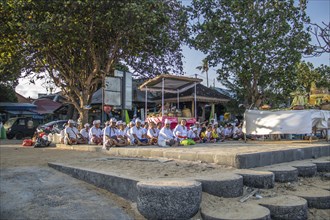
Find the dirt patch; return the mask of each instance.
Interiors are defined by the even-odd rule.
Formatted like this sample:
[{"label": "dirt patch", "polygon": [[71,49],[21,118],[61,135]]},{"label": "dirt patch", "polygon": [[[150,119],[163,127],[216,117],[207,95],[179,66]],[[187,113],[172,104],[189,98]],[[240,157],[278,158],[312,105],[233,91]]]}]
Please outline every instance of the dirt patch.
[{"label": "dirt patch", "polygon": [[181,161],[161,159],[158,160],[154,159],[149,160],[136,158],[134,159],[125,159],[110,157],[112,158],[88,159],[89,160],[82,159],[78,159],[74,161],[69,161],[65,163],[65,164],[82,168],[92,169],[98,171],[114,173],[122,177],[122,175],[139,179],[171,178],[191,178],[205,176],[210,176],[219,175],[220,173],[229,172],[233,170],[232,168],[227,168],[223,166],[219,165],[188,161]]}]

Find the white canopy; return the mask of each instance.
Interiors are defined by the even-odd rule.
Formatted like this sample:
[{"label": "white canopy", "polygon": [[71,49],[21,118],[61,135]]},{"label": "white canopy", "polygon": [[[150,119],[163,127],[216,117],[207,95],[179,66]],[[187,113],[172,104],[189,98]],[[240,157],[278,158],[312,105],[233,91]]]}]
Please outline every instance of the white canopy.
[{"label": "white canopy", "polygon": [[312,133],[312,129],[315,125],[319,129],[329,129],[330,111],[318,110],[301,110],[279,111],[269,111],[247,110],[244,115],[244,119],[243,132],[247,134],[263,135],[274,134],[305,134]]}]

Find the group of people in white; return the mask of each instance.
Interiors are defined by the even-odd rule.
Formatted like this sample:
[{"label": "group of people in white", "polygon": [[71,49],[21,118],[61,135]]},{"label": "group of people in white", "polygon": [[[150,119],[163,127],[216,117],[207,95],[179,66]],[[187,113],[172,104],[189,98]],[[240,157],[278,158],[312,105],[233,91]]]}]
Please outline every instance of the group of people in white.
[{"label": "group of people in white", "polygon": [[177,126],[172,131],[171,126],[171,121],[167,119],[163,122],[154,123],[154,121],[146,122],[142,121],[138,118],[128,124],[128,125],[124,122],[111,118],[105,125],[103,129],[101,129],[101,120],[94,120],[92,128],[87,122],[80,131],[75,126],[75,121],[69,120],[66,126],[61,132],[61,142],[69,145],[78,144],[86,144],[103,145],[103,149],[108,149],[112,147],[121,147],[131,145],[137,145],[141,146],[146,145],[157,145],[161,147],[173,147],[181,145],[192,145],[196,143],[210,143],[221,142],[230,139],[238,140],[243,138],[242,128],[242,124],[225,124],[223,128],[216,122],[199,124],[201,123],[198,122],[189,127],[186,126],[187,121],[183,118]]}]

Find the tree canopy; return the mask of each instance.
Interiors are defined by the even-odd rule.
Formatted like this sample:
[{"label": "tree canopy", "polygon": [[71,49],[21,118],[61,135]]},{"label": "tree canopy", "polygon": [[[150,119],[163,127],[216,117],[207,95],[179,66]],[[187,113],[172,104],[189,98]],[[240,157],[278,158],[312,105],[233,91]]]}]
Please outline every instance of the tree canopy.
[{"label": "tree canopy", "polygon": [[300,61],[302,53],[306,48],[310,39],[308,32],[304,28],[304,22],[310,21],[306,15],[303,7],[295,6],[293,0],[280,1],[276,0],[263,1],[259,0],[194,0],[190,9],[190,16],[194,21],[190,27],[193,35],[191,41],[191,45],[197,49],[205,53],[210,65],[217,68],[218,78],[226,87],[237,93],[238,98],[242,99],[246,105],[252,104],[259,105],[261,100],[269,93],[283,94],[288,95],[291,88],[290,86],[295,77],[294,68],[295,64]]},{"label": "tree canopy", "polygon": [[103,76],[112,74],[115,66],[126,65],[138,76],[150,77],[162,73],[180,73],[182,69],[182,55],[180,45],[187,36],[186,25],[187,17],[185,11],[179,2],[175,0],[164,1],[136,0],[111,1],[103,0],[96,1],[88,0],[40,0],[36,1],[30,0],[9,0],[1,3],[2,15],[7,17],[2,28],[5,32],[4,36],[5,46],[5,55],[16,54],[20,57],[24,57],[26,62],[23,70],[25,74],[47,72],[68,99],[77,109],[85,121],[87,112],[83,110],[83,106],[88,105],[94,92],[100,83]]}]

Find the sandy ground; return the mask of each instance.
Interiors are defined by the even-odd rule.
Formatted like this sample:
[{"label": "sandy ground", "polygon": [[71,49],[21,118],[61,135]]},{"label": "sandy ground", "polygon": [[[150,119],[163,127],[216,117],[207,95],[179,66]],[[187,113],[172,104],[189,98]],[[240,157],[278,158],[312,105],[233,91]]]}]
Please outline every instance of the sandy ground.
[{"label": "sandy ground", "polygon": [[[1,202],[11,199],[25,191],[31,194],[36,194],[39,199],[38,203],[50,201],[47,207],[57,204],[63,205],[64,200],[58,200],[63,195],[55,193],[59,193],[68,185],[72,185],[72,192],[74,196],[78,193],[85,194],[92,193],[90,197],[100,199],[100,201],[111,201],[113,205],[121,209],[128,214],[126,218],[142,219],[143,217],[137,212],[135,204],[130,203],[123,199],[109,192],[102,190],[83,182],[60,173],[48,167],[46,163],[51,162],[65,163],[69,165],[82,167],[114,173],[125,176],[129,176],[141,179],[160,178],[185,178],[207,176],[220,174],[224,172],[230,172],[235,169],[218,165],[194,162],[159,159],[150,160],[130,159],[119,160],[99,152],[84,152],[65,150],[61,150],[54,148],[23,148],[18,143],[2,142],[0,145]],[[312,193],[313,188],[329,189],[330,181],[319,176],[312,178],[300,178],[297,183],[283,184],[276,183],[275,189],[265,190],[260,190],[259,193],[262,197],[296,193],[300,191],[309,191]],[[36,213],[42,213],[37,216],[44,219],[60,217],[56,209],[52,209],[53,215],[40,211],[36,205],[36,201],[28,200],[29,202],[23,206],[21,214],[25,210],[27,214],[18,216],[29,219]],[[309,209],[309,219],[330,219],[330,210]],[[71,196],[63,198],[72,198],[74,206],[67,206],[67,211],[62,213],[71,213],[70,210],[76,208],[81,204],[80,200],[87,200],[84,196],[78,197]],[[46,188],[35,186],[30,189],[28,185],[41,182],[54,175],[55,176]],[[1,216],[10,214],[7,210],[14,210],[6,206],[6,210],[1,209]],[[10,182],[18,185],[23,181],[26,185],[11,188]],[[237,201],[238,199],[219,199],[223,202]],[[67,183],[63,185],[59,184],[52,184],[65,179]],[[211,201],[214,207],[217,207],[216,199]],[[85,204],[90,209],[94,209],[93,204]],[[76,192],[74,188],[83,188],[83,190]],[[43,177],[37,173],[46,173]],[[248,193],[249,188],[245,188],[245,193]],[[209,205],[206,198],[204,204]],[[194,219],[201,218],[197,214]],[[257,200],[253,196],[250,200]],[[10,191],[15,191],[15,193],[7,193]],[[12,177],[18,175],[17,179]],[[124,214],[119,212],[117,215]],[[105,196],[100,198],[96,196]],[[70,182],[74,180],[78,182]],[[48,193],[49,189],[53,189]],[[11,206],[15,206],[14,202]],[[1,207],[4,207],[2,202]]]}]

